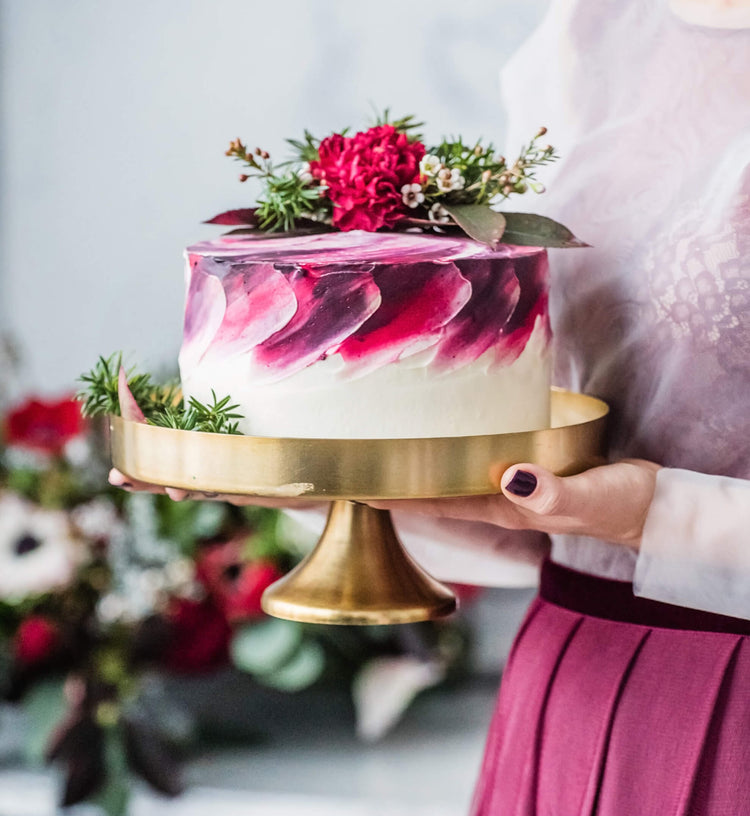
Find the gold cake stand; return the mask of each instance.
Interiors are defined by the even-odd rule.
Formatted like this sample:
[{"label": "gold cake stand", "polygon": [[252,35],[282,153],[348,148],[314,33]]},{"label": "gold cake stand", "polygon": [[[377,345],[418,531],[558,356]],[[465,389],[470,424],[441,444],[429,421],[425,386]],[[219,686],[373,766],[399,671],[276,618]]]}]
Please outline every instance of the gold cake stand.
[{"label": "gold cake stand", "polygon": [[325,530],[314,550],[293,570],[265,591],[261,605],[269,615],[300,621],[343,624],[385,624],[434,619],[451,613],[457,605],[453,593],[422,570],[404,550],[393,528],[389,512],[364,505],[365,500],[470,496],[498,492],[497,477],[510,465],[521,462],[536,463],[560,475],[571,475],[602,462],[607,405],[597,398],[553,388],[551,395],[551,428],[507,434],[454,437],[391,439],[317,439],[252,437],[173,430],[111,417],[111,444],[113,465],[132,479],[191,491],[332,502]]}]

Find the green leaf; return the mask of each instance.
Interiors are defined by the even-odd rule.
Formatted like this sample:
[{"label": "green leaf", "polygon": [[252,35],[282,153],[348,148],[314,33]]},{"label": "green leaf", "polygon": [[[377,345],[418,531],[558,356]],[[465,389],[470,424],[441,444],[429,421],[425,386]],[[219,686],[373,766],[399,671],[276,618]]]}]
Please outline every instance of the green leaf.
[{"label": "green leaf", "polygon": [[26,760],[32,764],[41,764],[45,759],[45,752],[51,736],[65,715],[67,707],[63,692],[63,681],[58,678],[40,682],[34,685],[28,693],[23,697],[23,707],[28,724],[24,749]]},{"label": "green leaf", "polygon": [[264,684],[285,692],[296,692],[308,687],[318,680],[325,668],[326,659],[324,650],[317,641],[308,640],[303,642],[291,659],[280,668],[269,674],[258,675],[258,680]]},{"label": "green leaf", "polygon": [[105,780],[103,786],[88,801],[99,806],[106,816],[127,816],[131,790],[131,782],[126,759],[122,733],[119,726],[108,727],[105,738]]},{"label": "green leaf", "polygon": [[458,226],[471,238],[482,243],[487,244],[490,248],[495,249],[505,234],[506,222],[504,215],[491,209],[487,205],[470,205],[444,205],[447,211]]},{"label": "green leaf", "polygon": [[270,618],[261,622],[247,625],[238,630],[232,639],[231,653],[234,664],[240,669],[251,674],[266,675],[276,671],[286,664],[292,658],[299,647],[302,639],[302,628],[299,623],[275,618]]},{"label": "green leaf", "polygon": [[506,227],[502,242],[515,245],[560,248],[588,247],[590,245],[580,240],[567,228],[561,224],[547,217],[529,213],[509,213],[505,212]]}]

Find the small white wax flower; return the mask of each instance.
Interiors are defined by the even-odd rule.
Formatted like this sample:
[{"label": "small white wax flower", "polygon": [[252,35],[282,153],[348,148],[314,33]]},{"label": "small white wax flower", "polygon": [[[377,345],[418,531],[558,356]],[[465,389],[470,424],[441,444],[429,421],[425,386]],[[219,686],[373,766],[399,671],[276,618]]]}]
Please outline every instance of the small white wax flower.
[{"label": "small white wax flower", "polygon": [[298,177],[303,184],[308,185],[314,181],[314,177],[310,171],[310,167],[309,163],[305,163],[301,168],[298,173]]},{"label": "small white wax flower", "polygon": [[428,216],[429,220],[439,223],[446,223],[450,221],[450,215],[443,205],[436,201],[430,208],[428,212]]},{"label": "small white wax flower", "polygon": [[77,506],[71,512],[71,520],[85,538],[94,540],[103,539],[109,539],[121,531],[123,525],[118,516],[115,506],[108,498],[98,497],[88,502]]},{"label": "small white wax flower", "polygon": [[436,175],[442,166],[440,159],[433,154],[426,154],[421,160],[419,165],[421,173],[427,176],[432,177]]},{"label": "small white wax flower", "polygon": [[113,594],[107,594],[100,599],[96,608],[97,615],[100,621],[105,624],[111,624],[120,621],[124,616],[126,612],[126,605],[120,596]]},{"label": "small white wax flower", "polygon": [[460,190],[464,188],[465,184],[465,180],[459,169],[451,169],[451,176],[450,180],[451,184],[451,190]]},{"label": "small white wax flower", "polygon": [[403,203],[411,208],[415,208],[420,204],[424,202],[425,197],[422,191],[421,185],[417,183],[403,185],[401,189]]}]

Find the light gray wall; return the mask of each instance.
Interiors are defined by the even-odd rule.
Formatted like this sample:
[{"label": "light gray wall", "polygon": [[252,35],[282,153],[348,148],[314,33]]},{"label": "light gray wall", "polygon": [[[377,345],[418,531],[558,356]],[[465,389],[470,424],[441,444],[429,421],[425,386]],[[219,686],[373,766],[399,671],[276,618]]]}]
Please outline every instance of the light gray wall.
[{"label": "light gray wall", "polygon": [[221,210],[251,204],[251,189],[236,182],[238,168],[222,155],[228,141],[236,136],[282,155],[284,137],[300,135],[304,126],[321,135],[347,125],[366,126],[373,106],[417,114],[428,123],[427,137],[461,133],[469,138],[484,136],[502,144],[504,118],[499,103],[497,70],[543,12],[547,0],[381,0],[371,3],[336,0],[130,0],[0,0],[2,68],[0,138],[0,319],[8,323],[25,353],[27,384],[43,393],[64,389],[101,354],[122,348],[145,366],[173,365],[180,339],[182,299],[182,248],[186,243],[219,233],[199,222]]}]

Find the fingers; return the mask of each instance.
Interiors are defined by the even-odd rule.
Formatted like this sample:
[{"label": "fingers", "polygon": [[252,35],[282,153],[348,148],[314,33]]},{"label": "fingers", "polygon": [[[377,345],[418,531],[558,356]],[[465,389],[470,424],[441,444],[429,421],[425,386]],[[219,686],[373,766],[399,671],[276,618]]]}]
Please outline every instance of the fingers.
[{"label": "fingers", "polygon": [[166,487],[140,481],[127,476],[116,469],[112,469],[109,474],[109,481],[113,486],[121,488],[130,492],[146,492],[159,495],[164,494],[174,501],[197,500],[204,500],[228,503],[237,506],[257,506],[274,509],[311,508],[319,506],[322,502],[313,502],[306,499],[284,498],[271,498],[259,496],[220,493],[205,491],[188,491],[180,488]]},{"label": "fingers", "polygon": [[112,468],[109,473],[108,480],[111,485],[118,487],[131,492],[148,492],[156,494],[165,494],[165,488],[160,486],[136,480],[122,473],[119,470]]},{"label": "fingers", "polygon": [[508,469],[501,478],[501,488],[505,497],[516,506],[529,519],[536,522],[536,528],[553,533],[572,533],[595,537],[638,548],[646,516],[654,493],[657,465],[640,460],[629,460],[590,469],[574,476],[559,477],[540,467],[524,463]]}]

